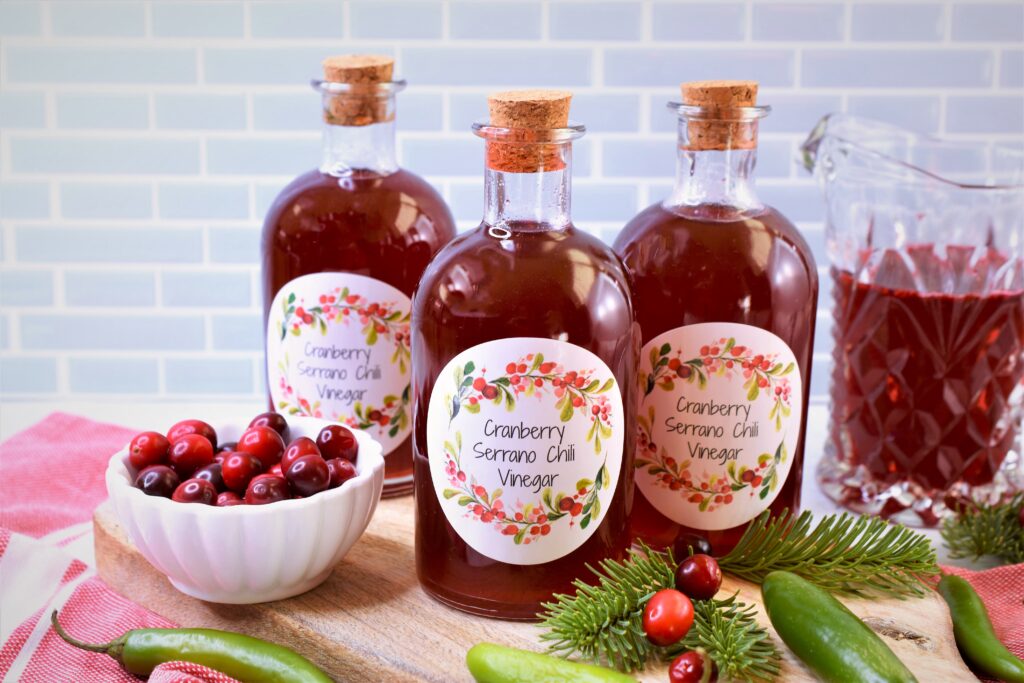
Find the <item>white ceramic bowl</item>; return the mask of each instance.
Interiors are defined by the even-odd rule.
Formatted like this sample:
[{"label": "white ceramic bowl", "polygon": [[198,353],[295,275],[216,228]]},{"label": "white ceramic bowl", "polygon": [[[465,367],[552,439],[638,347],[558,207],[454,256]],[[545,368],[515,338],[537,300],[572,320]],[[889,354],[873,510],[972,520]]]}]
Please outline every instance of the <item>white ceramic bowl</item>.
[{"label": "white ceramic bowl", "polygon": [[[380,498],[385,474],[381,445],[361,430],[353,430],[358,441],[357,476],[337,487],[306,498],[255,506],[242,505],[220,508],[208,505],[176,503],[167,498],[146,495],[132,485],[136,472],[129,462],[127,446],[111,457],[106,473],[107,490],[123,528],[144,557],[181,592],[209,602],[244,604],[283,599],[308,591],[323,582],[364,531]],[[314,439],[329,422],[317,419],[289,417],[290,439],[305,436]],[[236,441],[249,421],[214,425],[221,442]]]}]

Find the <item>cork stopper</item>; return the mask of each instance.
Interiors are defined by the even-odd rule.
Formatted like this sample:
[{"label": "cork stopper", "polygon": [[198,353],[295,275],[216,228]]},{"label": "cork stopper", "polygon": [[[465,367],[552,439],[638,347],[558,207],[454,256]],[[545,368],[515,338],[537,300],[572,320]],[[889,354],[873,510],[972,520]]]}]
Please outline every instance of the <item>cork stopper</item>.
[{"label": "cork stopper", "polygon": [[488,98],[491,126],[513,129],[521,132],[516,142],[494,141],[488,144],[488,166],[498,171],[518,173],[532,173],[565,169],[561,145],[531,141],[531,137],[543,140],[543,131],[567,127],[572,93],[567,91],[547,90],[521,90],[493,93]]},{"label": "cork stopper", "polygon": [[325,81],[350,85],[349,91],[344,93],[330,93],[325,99],[324,120],[333,125],[360,126],[392,120],[395,113],[389,110],[388,98],[380,95],[374,86],[392,81],[394,58],[383,55],[342,55],[325,58],[322,64]]},{"label": "cork stopper", "polygon": [[756,81],[732,80],[689,81],[681,85],[683,104],[705,108],[713,114],[722,114],[722,120],[693,118],[688,121],[685,148],[693,150],[755,149],[757,144],[755,122],[731,120],[729,112],[737,108],[756,106],[758,85]]}]

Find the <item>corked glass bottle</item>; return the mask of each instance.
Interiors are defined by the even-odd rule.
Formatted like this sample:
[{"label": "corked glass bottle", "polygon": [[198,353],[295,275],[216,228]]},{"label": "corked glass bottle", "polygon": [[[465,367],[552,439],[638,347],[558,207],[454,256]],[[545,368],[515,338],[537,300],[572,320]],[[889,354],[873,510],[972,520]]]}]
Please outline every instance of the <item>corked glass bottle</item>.
[{"label": "corked glass bottle", "polygon": [[323,97],[324,153],[320,167],[296,178],[277,197],[265,219],[262,245],[268,386],[273,408],[285,414],[320,417],[365,430],[383,444],[386,459],[384,495],[395,495],[412,490],[409,300],[424,270],[436,251],[454,236],[454,221],[440,194],[422,179],[398,166],[395,157],[395,96],[405,85],[403,81],[392,81],[392,58],[354,55],[328,58],[323,62],[324,80],[312,83]]},{"label": "corked glass bottle", "polygon": [[480,228],[460,236],[440,252],[425,273],[413,304],[414,461],[416,477],[416,554],[419,580],[427,592],[446,604],[473,613],[508,619],[532,619],[552,593],[570,591],[572,580],[586,574],[585,564],[622,556],[629,543],[627,519],[632,497],[632,440],[624,438],[633,416],[637,336],[625,271],[617,257],[596,238],[575,228],[570,219],[571,143],[585,131],[567,122],[571,93],[544,91],[498,93],[490,98],[491,122],[473,126],[486,143],[485,216]]},{"label": "corked glass bottle", "polygon": [[731,550],[750,520],[768,508],[774,512],[799,508],[807,404],[818,288],[817,270],[809,247],[793,223],[758,199],[753,183],[758,122],[770,109],[756,106],[757,83],[746,81],[709,81],[682,84],[683,105],[671,105],[679,117],[678,172],[674,191],[667,201],[647,208],[627,224],[614,244],[632,276],[637,319],[642,329],[636,471],[637,498],[630,524],[635,536],[657,546],[686,545],[695,533],[707,539],[717,555]]}]

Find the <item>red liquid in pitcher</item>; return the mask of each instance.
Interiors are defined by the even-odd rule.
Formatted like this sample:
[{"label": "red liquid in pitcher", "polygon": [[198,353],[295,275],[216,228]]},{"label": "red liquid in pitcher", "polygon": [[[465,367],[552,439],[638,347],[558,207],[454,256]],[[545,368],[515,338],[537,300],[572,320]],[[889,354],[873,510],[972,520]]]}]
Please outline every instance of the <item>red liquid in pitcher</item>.
[{"label": "red liquid in pitcher", "polygon": [[[1024,391],[1024,291],[996,291],[985,295],[928,293],[858,282],[850,272],[832,268],[836,344],[832,382],[833,417],[831,438],[840,460],[853,467],[864,468],[879,488],[908,481],[930,492],[941,493],[958,481],[973,486],[990,483],[1018,436],[1020,425],[1020,392]],[[880,513],[885,517],[903,509],[891,498]]]},{"label": "red liquid in pitcher", "polygon": [[[622,391],[626,424],[632,424],[636,336],[625,272],[616,257],[599,240],[570,226],[553,232],[519,223],[508,240],[499,240],[488,235],[486,226],[458,237],[436,259],[424,275],[413,308],[413,389],[418,405],[427,406],[440,373],[455,355],[480,343],[509,338],[526,337],[561,340],[592,352],[609,367]],[[489,616],[511,619],[533,619],[553,593],[572,591],[572,580],[586,575],[585,562],[594,565],[606,558],[621,558],[629,544],[628,516],[633,496],[633,442],[626,438],[620,474],[613,496],[596,531],[574,551],[544,564],[508,564],[491,558],[471,548],[449,523],[434,491],[427,446],[427,410],[418,411],[414,427],[417,570],[420,582],[432,596],[459,609]]]},{"label": "red liquid in pitcher", "polygon": [[[743,324],[767,330],[780,338],[792,351],[804,383],[803,399],[791,410],[802,410],[806,420],[818,283],[811,250],[794,225],[770,206],[753,215],[737,218],[736,208],[712,204],[686,208],[692,218],[679,215],[658,204],[643,211],[625,227],[614,245],[632,275],[636,319],[642,329],[644,345],[662,333],[688,325],[717,322]],[[722,530],[704,530],[685,527],[660,513],[642,494],[637,494],[630,522],[634,536],[655,546],[671,546],[684,535],[694,534],[707,538],[717,556],[728,552],[740,538],[748,523]],[[802,478],[804,439],[801,432],[788,476],[768,509],[775,513],[799,509]]]},{"label": "red liquid in pitcher", "polygon": [[[454,221],[442,198],[429,184],[414,174],[401,170],[385,175],[370,171],[355,170],[350,176],[337,177],[314,170],[297,178],[282,191],[267,214],[263,232],[263,258],[265,317],[277,292],[293,279],[308,274],[334,271],[353,273],[377,279],[394,287],[410,297],[434,254],[455,235]],[[385,458],[385,475],[387,479],[406,477],[412,473],[411,435]],[[403,492],[385,487],[385,494]],[[408,491],[412,484],[405,484],[404,490]]]}]

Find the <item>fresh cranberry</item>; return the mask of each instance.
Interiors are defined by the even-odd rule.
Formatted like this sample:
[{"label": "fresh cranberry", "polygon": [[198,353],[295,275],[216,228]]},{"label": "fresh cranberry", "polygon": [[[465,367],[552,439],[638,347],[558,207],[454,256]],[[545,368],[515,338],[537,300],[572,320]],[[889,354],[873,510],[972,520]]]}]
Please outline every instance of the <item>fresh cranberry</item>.
[{"label": "fresh cranberry", "polygon": [[342,458],[356,463],[358,454],[358,444],[354,435],[348,428],[340,425],[329,425],[321,430],[317,437],[316,442],[322,456],[326,460],[337,458]]},{"label": "fresh cranberry", "polygon": [[288,483],[285,478],[273,475],[259,475],[249,482],[244,498],[246,504],[255,505],[268,504],[288,499],[291,495],[289,490]]},{"label": "fresh cranberry", "polygon": [[271,474],[277,476],[284,476],[284,471],[282,468],[281,462],[276,462],[267,472],[267,474]]},{"label": "fresh cranberry", "polygon": [[236,493],[232,491],[226,491],[218,494],[215,505],[219,507],[225,507],[237,505],[244,505],[245,503],[243,499]]},{"label": "fresh cranberry", "polygon": [[170,464],[181,477],[188,478],[198,469],[214,462],[213,447],[207,437],[194,433],[181,435],[177,440],[172,442],[169,457]]},{"label": "fresh cranberry", "polygon": [[228,442],[219,444],[218,449],[218,453],[233,452],[237,450],[237,442],[231,441],[233,442]]},{"label": "fresh cranberry", "polygon": [[313,454],[301,455],[294,460],[285,472],[286,478],[293,490],[304,496],[310,496],[328,488],[331,476],[327,463],[321,456]]},{"label": "fresh cranberry", "polygon": [[137,434],[131,441],[129,447],[129,462],[137,471],[152,465],[164,463],[167,459],[170,443],[165,436],[156,432],[149,431]]},{"label": "fresh cranberry", "polygon": [[[690,650],[681,654],[672,661],[669,668],[669,683],[705,683],[716,680],[717,676],[713,662],[708,661],[701,651]],[[706,667],[710,667],[710,675],[705,676]]]},{"label": "fresh cranberry", "polygon": [[664,647],[674,644],[686,635],[693,623],[694,615],[692,603],[686,595],[674,589],[664,589],[658,591],[650,598],[645,606],[642,619],[643,630],[653,644]]},{"label": "fresh cranberry", "polygon": [[224,482],[228,489],[240,494],[244,493],[250,481],[262,471],[262,463],[257,457],[245,452],[236,452],[228,455],[222,464],[222,475]]},{"label": "fresh cranberry", "polygon": [[193,478],[207,480],[214,486],[217,491],[223,491],[226,487],[223,478],[221,463],[214,462],[214,463],[201,467],[193,474]]},{"label": "fresh cranberry", "polygon": [[710,555],[712,551],[711,545],[707,539],[702,536],[695,534],[686,533],[680,535],[673,544],[673,550],[675,558],[688,558],[691,554],[691,548],[693,554],[699,554]]},{"label": "fresh cranberry", "polygon": [[683,560],[678,567],[676,575],[676,587],[692,599],[701,600],[712,599],[722,585],[722,573],[716,560],[708,555],[704,554],[695,554]]},{"label": "fresh cranberry", "polygon": [[346,481],[353,478],[357,475],[357,471],[352,462],[341,458],[337,458],[326,461],[330,474],[329,488],[334,488],[338,487]]},{"label": "fresh cranberry", "polygon": [[174,470],[165,465],[152,465],[142,470],[136,477],[134,485],[148,495],[170,498],[180,483],[180,478]]},{"label": "fresh cranberry", "polygon": [[172,426],[167,433],[167,438],[172,445],[182,436],[190,434],[198,434],[207,438],[213,447],[217,448],[217,436],[215,430],[207,423],[199,420],[191,419],[181,421]]},{"label": "fresh cranberry", "polygon": [[250,428],[258,426],[268,427],[276,431],[285,440],[288,434],[288,424],[284,416],[276,412],[266,412],[258,415],[248,424]]},{"label": "fresh cranberry", "polygon": [[255,456],[262,462],[264,472],[274,464],[280,460],[285,448],[282,438],[275,430],[264,426],[258,426],[247,429],[240,438],[238,444],[238,450],[250,453]]},{"label": "fresh cranberry", "polygon": [[177,487],[172,496],[172,500],[183,503],[198,503],[208,505],[212,505],[216,500],[218,494],[213,484],[206,479],[192,478],[183,482]]},{"label": "fresh cranberry", "polygon": [[300,456],[310,454],[321,455],[320,450],[312,439],[305,437],[299,437],[291,442],[287,447],[281,459],[281,466],[284,471]]}]

